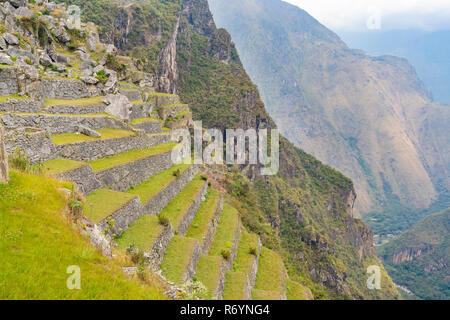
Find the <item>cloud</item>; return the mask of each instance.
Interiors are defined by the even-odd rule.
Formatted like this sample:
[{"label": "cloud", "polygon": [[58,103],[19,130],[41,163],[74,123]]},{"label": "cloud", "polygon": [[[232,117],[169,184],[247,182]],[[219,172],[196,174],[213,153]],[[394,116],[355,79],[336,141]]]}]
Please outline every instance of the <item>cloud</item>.
[{"label": "cloud", "polygon": [[326,26],[333,30],[342,31],[365,31],[369,28],[375,28],[379,27],[384,30],[399,29],[412,29],[433,30],[450,29],[450,1],[446,0],[338,0],[284,0],[305,10]]}]

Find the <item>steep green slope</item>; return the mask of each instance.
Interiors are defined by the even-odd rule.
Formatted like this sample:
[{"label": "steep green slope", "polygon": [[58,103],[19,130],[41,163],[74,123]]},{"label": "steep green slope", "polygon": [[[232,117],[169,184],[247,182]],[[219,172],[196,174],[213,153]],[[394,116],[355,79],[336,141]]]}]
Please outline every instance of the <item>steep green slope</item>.
[{"label": "steep green slope", "polygon": [[[12,171],[10,184],[6,185],[0,184],[0,258],[2,262],[0,268],[0,299],[153,299],[164,299],[164,295],[155,287],[127,277],[121,270],[122,264],[116,259],[112,260],[102,255],[95,247],[90,244],[88,238],[81,235],[64,215],[68,213],[66,194],[60,188],[71,188],[69,185],[39,176],[34,176]],[[72,273],[67,274],[67,268],[74,265],[79,266],[81,274],[81,290],[69,290],[65,284]]]},{"label": "steep green slope", "polygon": [[[343,175],[296,148],[287,139],[281,138],[280,173],[273,177],[261,177],[257,166],[243,166],[228,174],[226,188],[232,197],[231,201],[238,209],[245,226],[260,236],[264,246],[280,253],[288,270],[290,279],[311,288],[315,298],[391,299],[399,297],[388,276],[384,277],[383,290],[373,292],[366,288],[366,268],[369,264],[381,264],[375,259],[371,230],[359,220],[352,217],[352,208],[355,195],[352,182]],[[206,0],[183,0],[185,1],[147,2],[148,7],[138,3],[122,8],[113,3],[108,23],[102,22],[115,30],[102,33],[101,37],[107,38],[109,34],[128,28],[142,28],[147,22],[136,18],[138,12],[142,15],[147,15],[151,12],[167,12],[167,3],[181,4],[180,19],[173,19],[172,36],[159,52],[153,45],[158,37],[158,32],[154,33],[149,29],[147,39],[130,45],[128,34],[124,33],[113,41],[122,50],[147,59],[158,57],[158,66],[154,68],[148,64],[141,66],[144,71],[155,72],[156,87],[165,92],[179,91],[182,103],[190,103],[195,120],[203,120],[205,127],[234,128],[275,128],[274,123],[267,113],[259,95],[258,90],[244,70],[230,36],[225,30],[216,28]],[[104,0],[95,0],[91,3],[104,3]],[[122,20],[124,14],[131,19]]]},{"label": "steep green slope", "polygon": [[450,208],[441,212],[430,215],[418,222],[415,226],[398,238],[385,245],[379,249],[379,256],[382,257],[387,269],[397,284],[404,286],[413,292],[414,294],[423,299],[443,299],[448,300],[450,297],[449,275],[450,271]]}]

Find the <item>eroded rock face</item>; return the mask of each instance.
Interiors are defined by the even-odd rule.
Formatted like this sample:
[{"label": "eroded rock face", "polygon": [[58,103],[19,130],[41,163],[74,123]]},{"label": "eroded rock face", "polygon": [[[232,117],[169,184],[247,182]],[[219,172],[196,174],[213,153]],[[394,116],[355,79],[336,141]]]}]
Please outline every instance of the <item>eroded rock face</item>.
[{"label": "eroded rock face", "polygon": [[3,127],[0,123],[0,183],[8,183],[9,181],[9,172],[8,159],[3,140]]}]

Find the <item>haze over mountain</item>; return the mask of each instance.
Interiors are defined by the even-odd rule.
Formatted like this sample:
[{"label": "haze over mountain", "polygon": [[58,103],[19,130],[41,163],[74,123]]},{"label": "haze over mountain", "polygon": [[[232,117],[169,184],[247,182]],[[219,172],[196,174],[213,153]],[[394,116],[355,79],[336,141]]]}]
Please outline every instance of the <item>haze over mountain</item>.
[{"label": "haze over mountain", "polygon": [[433,103],[432,96],[407,60],[391,56],[372,57],[358,50],[352,50],[334,33],[322,25],[305,11],[279,0],[210,0],[211,9],[218,25],[227,29],[235,42],[243,63],[252,79],[258,86],[269,113],[286,136],[298,146],[325,162],[337,168],[354,180],[358,195],[356,206],[377,234],[384,234],[404,230],[416,222],[433,203],[445,207],[448,203],[449,175],[448,131],[449,107]]}]

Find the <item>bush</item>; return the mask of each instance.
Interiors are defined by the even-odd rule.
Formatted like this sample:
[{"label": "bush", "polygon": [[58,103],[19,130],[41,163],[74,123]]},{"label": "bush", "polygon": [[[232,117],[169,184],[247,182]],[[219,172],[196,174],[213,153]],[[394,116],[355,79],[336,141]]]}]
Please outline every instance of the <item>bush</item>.
[{"label": "bush", "polygon": [[202,180],[207,181],[208,179],[208,177],[204,175],[202,175],[200,176]]},{"label": "bush", "polygon": [[173,176],[178,177],[181,175],[181,171],[179,168],[173,172]]},{"label": "bush", "polygon": [[27,172],[28,170],[31,166],[31,164],[29,160],[26,155],[26,151],[19,149],[21,148],[17,148],[12,154],[10,154],[8,158],[11,168],[24,172]]},{"label": "bush", "polygon": [[140,266],[144,266],[146,263],[146,259],[144,255],[144,252],[137,249],[134,244],[131,244],[126,250],[127,254],[130,256],[131,261],[135,264]]},{"label": "bush", "polygon": [[160,213],[158,216],[158,220],[160,224],[164,226],[168,226],[170,224],[170,220],[167,216],[167,215]]},{"label": "bush", "polygon": [[227,249],[223,249],[221,252],[221,256],[226,260],[228,261],[231,257],[231,250]]},{"label": "bush", "polygon": [[253,246],[249,249],[249,254],[256,256],[257,256],[257,248]]}]

